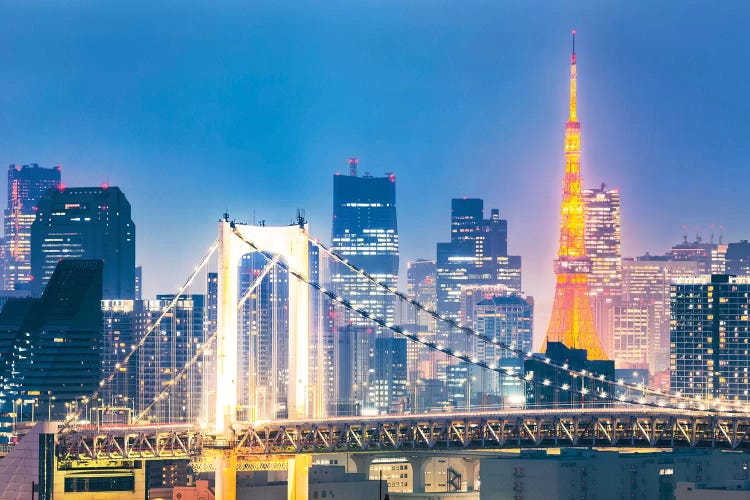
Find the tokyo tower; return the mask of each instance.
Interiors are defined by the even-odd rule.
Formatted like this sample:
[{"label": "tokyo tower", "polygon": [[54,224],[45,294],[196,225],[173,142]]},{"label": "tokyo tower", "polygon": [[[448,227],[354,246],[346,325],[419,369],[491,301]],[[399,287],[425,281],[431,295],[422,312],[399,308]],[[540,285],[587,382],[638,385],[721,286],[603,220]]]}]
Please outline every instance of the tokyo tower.
[{"label": "tokyo tower", "polygon": [[546,342],[562,342],[567,348],[587,349],[589,360],[603,360],[607,358],[595,329],[593,315],[589,297],[589,275],[591,271],[591,262],[585,251],[585,222],[580,169],[580,124],[577,118],[575,31],[573,31],[573,49],[571,57],[569,118],[565,128],[565,170],[558,257],[554,264],[556,279],[556,289],[552,313],[543,351],[546,351]]}]

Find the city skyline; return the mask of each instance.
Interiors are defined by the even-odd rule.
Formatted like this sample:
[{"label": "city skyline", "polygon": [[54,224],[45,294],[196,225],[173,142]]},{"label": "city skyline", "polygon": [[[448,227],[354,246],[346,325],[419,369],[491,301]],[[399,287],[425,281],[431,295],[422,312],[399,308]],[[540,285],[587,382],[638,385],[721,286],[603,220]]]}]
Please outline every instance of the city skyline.
[{"label": "city skyline", "polygon": [[[123,12],[100,9],[98,25],[83,28],[73,17],[33,19],[33,7],[17,7],[9,13],[13,29],[1,35],[7,48],[6,111],[0,119],[6,163],[61,164],[67,186],[118,185],[131,197],[134,221],[139,225],[138,264],[144,266],[145,297],[173,288],[181,280],[180,269],[193,262],[212,239],[215,221],[225,209],[240,220],[266,219],[275,224],[290,221],[297,206],[305,208],[314,235],[329,235],[331,187],[321,181],[336,171],[345,172],[347,157],[360,156],[360,169],[378,175],[392,170],[398,179],[402,270],[409,259],[434,258],[434,242],[446,240],[451,197],[481,197],[510,222],[511,253],[524,256],[524,291],[537,299],[536,325],[545,325],[551,303],[562,147],[561,127],[565,114],[567,36],[571,28],[578,29],[581,82],[580,112],[583,129],[584,188],[604,183],[621,188],[624,256],[663,252],[681,239],[684,223],[691,240],[697,223],[708,240],[711,223],[727,226],[725,242],[747,238],[750,228],[738,207],[741,181],[710,185],[716,177],[736,178],[748,153],[741,143],[745,100],[740,97],[744,70],[715,55],[741,44],[740,24],[722,25],[722,37],[688,37],[684,34],[710,32],[727,14],[693,5],[688,16],[652,5],[652,15],[633,23],[620,22],[633,14],[623,6],[611,17],[588,6],[563,12],[552,6],[535,22],[520,8],[503,19],[501,9],[480,5],[461,15],[449,8],[441,14],[419,4],[401,9],[398,21],[374,7],[347,10],[335,23],[302,8],[285,20],[273,6],[255,7],[268,26],[258,21],[246,36],[232,23],[224,36],[212,35],[206,44],[187,28],[157,27],[142,13],[124,15],[123,24],[145,28],[145,41],[109,36]],[[66,52],[103,56],[85,44],[103,38],[117,57],[69,61],[64,71],[35,45],[16,26],[40,28]],[[242,35],[246,43],[227,52],[227,67],[214,77],[209,57]],[[358,33],[341,22],[369,13],[375,26]],[[260,47],[275,47],[284,63],[249,56]],[[410,32],[403,53],[387,42],[394,34]],[[231,14],[220,9],[204,19],[213,28]],[[312,73],[307,56],[322,63],[320,77]],[[140,61],[142,51],[157,46],[153,61]],[[30,113],[43,111],[43,124],[22,119]],[[60,101],[56,108],[36,108],[46,97]],[[315,121],[332,109],[335,117],[314,128]],[[319,48],[307,48],[305,33],[316,36]],[[435,191],[424,195],[424,176],[428,174]],[[324,89],[323,85],[340,78],[347,85]],[[197,80],[185,85],[179,78],[197,74]],[[675,183],[681,168],[690,182]],[[163,110],[161,117],[146,114],[145,109]],[[438,48],[428,46],[429,35],[438,40]],[[688,207],[680,202],[688,196],[696,200]],[[336,37],[318,33],[333,27]],[[303,33],[283,39],[295,27]],[[337,45],[346,33],[348,49]],[[162,238],[174,246],[150,244]],[[169,69],[177,70],[173,78],[162,78]],[[155,18],[169,13],[160,7]],[[451,104],[467,98],[467,105]]]}]

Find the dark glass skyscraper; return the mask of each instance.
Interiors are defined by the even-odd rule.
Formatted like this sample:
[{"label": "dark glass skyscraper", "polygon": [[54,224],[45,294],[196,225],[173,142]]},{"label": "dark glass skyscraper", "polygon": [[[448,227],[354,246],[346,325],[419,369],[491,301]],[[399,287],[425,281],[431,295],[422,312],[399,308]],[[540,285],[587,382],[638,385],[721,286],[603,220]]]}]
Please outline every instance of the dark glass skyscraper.
[{"label": "dark glass skyscraper", "polygon": [[10,165],[8,172],[8,201],[4,216],[5,243],[3,249],[4,270],[3,275],[3,286],[5,290],[28,289],[31,273],[31,226],[36,216],[36,210],[40,199],[44,193],[59,186],[61,181],[61,167],[49,168],[40,167],[36,164],[30,165]]},{"label": "dark glass skyscraper", "polygon": [[131,218],[131,207],[125,196],[118,187],[86,187],[49,190],[39,201],[36,219],[31,227],[31,263],[34,292],[40,294],[60,259],[100,259],[104,260],[103,281],[103,299],[135,299],[135,226]]},{"label": "dark glass skyscraper", "polygon": [[[384,177],[373,177],[366,173],[362,178],[357,175],[357,159],[350,159],[350,175],[334,175],[332,242],[333,250],[383,283],[395,288],[397,283],[399,260],[398,232],[396,210],[396,182],[394,174],[388,174]],[[337,400],[350,402],[352,408],[388,408],[379,400],[374,402],[373,393],[367,388],[383,384],[377,380],[374,358],[387,355],[377,352],[375,339],[392,337],[390,332],[376,327],[374,323],[353,315],[348,324],[338,327],[334,335],[350,337],[330,343],[344,348],[335,358],[350,365],[347,389],[348,394],[338,393]],[[331,283],[335,291],[348,300],[356,308],[368,311],[372,317],[381,318],[388,323],[395,323],[395,303],[392,295],[367,282],[341,265],[331,265]],[[382,370],[377,373],[387,373]]]},{"label": "dark glass skyscraper", "polygon": [[452,199],[451,208],[451,242],[437,244],[437,299],[438,311],[454,319],[459,319],[461,303],[461,286],[474,285],[504,285],[511,291],[519,292],[521,288],[521,257],[507,255],[507,220],[500,219],[498,210],[493,208],[489,219],[483,218],[483,199]]},{"label": "dark glass skyscraper", "polygon": [[[351,175],[334,175],[332,242],[333,250],[380,281],[392,287],[396,287],[399,265],[399,251],[396,209],[396,181],[393,173],[383,177],[373,177],[366,173],[364,177],[358,177],[355,165],[350,171]],[[386,292],[372,287],[359,277],[338,266],[332,271],[332,282],[342,295],[358,307],[369,311],[372,316],[382,318],[389,322],[394,321],[394,298]],[[357,163],[355,159],[349,162]]]},{"label": "dark glass skyscraper", "polygon": [[94,391],[102,375],[101,340],[102,319],[101,298],[102,262],[98,260],[63,260],[57,266],[40,299],[11,299],[0,314],[0,356],[5,362],[2,380],[6,409],[17,397],[25,402],[32,400],[38,402],[40,414],[60,419],[66,415],[66,404],[73,404]]}]

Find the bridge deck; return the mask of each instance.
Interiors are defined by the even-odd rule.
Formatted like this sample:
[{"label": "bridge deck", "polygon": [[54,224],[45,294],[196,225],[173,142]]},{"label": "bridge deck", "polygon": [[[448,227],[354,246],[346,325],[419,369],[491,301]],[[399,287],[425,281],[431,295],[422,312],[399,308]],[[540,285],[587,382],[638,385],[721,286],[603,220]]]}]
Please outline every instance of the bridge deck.
[{"label": "bridge deck", "polygon": [[211,451],[230,450],[249,460],[259,456],[311,453],[426,451],[457,452],[463,450],[570,446],[593,447],[693,448],[700,447],[750,449],[750,415],[730,413],[709,414],[700,412],[644,408],[597,408],[593,409],[547,409],[362,417],[339,417],[322,420],[282,420],[235,424],[230,436],[200,429],[190,425],[163,425],[115,426],[75,429],[60,435],[58,441],[58,457],[63,460],[85,461],[99,459],[118,460],[196,457]]}]

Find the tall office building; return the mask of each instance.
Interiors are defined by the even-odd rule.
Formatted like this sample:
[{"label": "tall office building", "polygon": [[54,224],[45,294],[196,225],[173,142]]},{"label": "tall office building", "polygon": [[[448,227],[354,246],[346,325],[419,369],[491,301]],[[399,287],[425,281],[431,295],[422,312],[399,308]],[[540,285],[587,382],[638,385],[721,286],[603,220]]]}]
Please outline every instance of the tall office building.
[{"label": "tall office building", "polygon": [[613,356],[613,351],[607,349],[613,334],[611,327],[615,308],[618,304],[621,293],[622,267],[621,244],[620,201],[619,188],[608,188],[603,184],[598,188],[582,190],[585,214],[585,239],[586,255],[591,259],[591,273],[589,277],[590,296],[596,330],[607,353]]},{"label": "tall office building", "polygon": [[508,255],[507,232],[507,220],[501,219],[498,209],[492,209],[489,220],[483,217],[483,199],[452,199],[451,208],[451,242],[437,244],[437,304],[439,312],[454,319],[459,319],[461,312],[461,287],[484,285],[502,285],[511,291],[521,291],[521,257]]},{"label": "tall office building", "polygon": [[565,127],[565,169],[558,256],[555,262],[556,287],[551,318],[544,345],[553,342],[561,342],[569,349],[586,350],[590,360],[607,360],[607,354],[603,348],[595,327],[590,297],[589,279],[592,263],[586,252],[586,226],[580,166],[580,133],[581,127],[577,117],[577,68],[575,48],[573,37],[573,51],[571,55],[569,117]]},{"label": "tall office building", "polygon": [[373,381],[369,387],[369,399],[375,410],[379,413],[403,413],[407,408],[407,340],[402,337],[382,337],[375,340],[374,374]]},{"label": "tall office building", "polygon": [[750,341],[750,278],[725,275],[712,275],[682,280],[671,286],[670,371],[670,389],[673,393],[678,391],[686,396],[729,400],[750,400],[750,353],[748,345]]},{"label": "tall office building", "polygon": [[[396,179],[392,173],[384,177],[373,177],[366,173],[362,178],[357,175],[357,159],[350,159],[350,175],[334,175],[332,249],[351,263],[363,269],[381,282],[395,288],[397,283],[399,260],[399,249],[396,204]],[[369,311],[373,317],[379,317],[391,323],[395,319],[394,298],[387,292],[368,284],[357,275],[340,266],[335,266],[332,270],[331,281],[338,291],[355,306]]]},{"label": "tall office building", "polygon": [[[396,180],[394,174],[388,174],[384,177],[358,176],[358,159],[349,159],[350,175],[334,175],[333,197],[332,249],[352,264],[364,270],[380,282],[395,289],[397,282],[399,258],[399,249],[396,207]],[[369,400],[371,392],[367,388],[377,383],[374,369],[371,365],[373,357],[377,358],[375,338],[380,337],[392,337],[391,333],[360,317],[352,316],[348,325],[341,325],[334,334],[350,338],[336,340],[335,345],[349,346],[351,352],[341,351],[339,357],[340,361],[351,363],[349,387],[352,395],[338,394],[338,400],[348,401],[361,408],[374,407],[374,402]],[[395,323],[395,304],[393,295],[367,282],[341,265],[331,266],[330,284],[336,292],[351,302],[354,307],[368,311],[372,317],[380,318],[389,323]]]},{"label": "tall office building", "polygon": [[[699,262],[686,260],[676,261],[664,256],[645,255],[640,257],[623,259],[622,264],[623,275],[621,304],[615,311],[613,334],[609,348],[618,362],[624,361],[642,367],[644,358],[651,374],[669,370],[669,308],[670,286],[675,280],[694,277],[699,273]],[[642,327],[645,315],[647,325],[645,334],[646,342],[644,346]]]},{"label": "tall office building", "polygon": [[750,275],[750,242],[747,240],[742,240],[738,242],[728,244],[725,257],[726,259],[726,273],[731,275],[740,276],[746,276]]},{"label": "tall office building", "polygon": [[58,188],[61,184],[61,167],[47,168],[40,167],[36,164],[29,165],[10,165],[8,172],[8,201],[4,216],[4,229],[5,233],[3,249],[4,270],[3,275],[3,289],[8,290],[28,288],[32,276],[31,267],[31,226],[35,218],[39,200],[48,190]]},{"label": "tall office building", "polygon": [[12,412],[11,406],[17,397],[24,403],[36,404],[38,415],[55,419],[64,419],[70,406],[79,403],[84,396],[88,396],[97,388],[102,375],[101,336],[102,324],[101,298],[102,262],[98,260],[62,260],[57,266],[40,299],[11,299],[0,314],[0,357],[4,362],[5,371],[1,374],[5,412]]},{"label": "tall office building", "polygon": [[102,187],[68,188],[48,190],[39,201],[37,215],[31,227],[31,266],[35,293],[41,293],[60,259],[100,259],[104,260],[103,281],[103,299],[135,299],[135,226],[131,218],[131,207],[125,196],[118,187],[106,186]]}]

